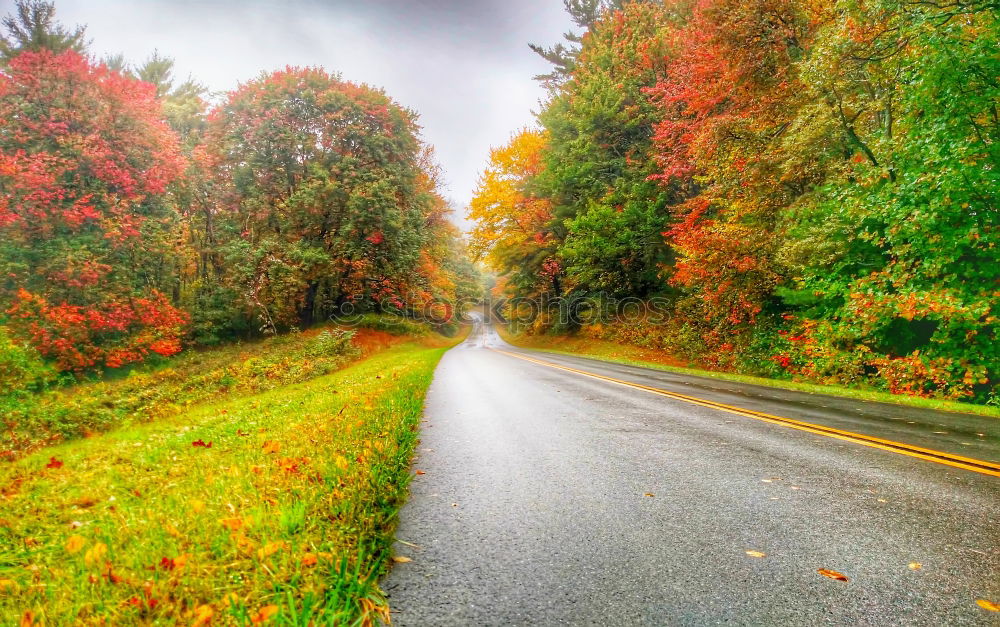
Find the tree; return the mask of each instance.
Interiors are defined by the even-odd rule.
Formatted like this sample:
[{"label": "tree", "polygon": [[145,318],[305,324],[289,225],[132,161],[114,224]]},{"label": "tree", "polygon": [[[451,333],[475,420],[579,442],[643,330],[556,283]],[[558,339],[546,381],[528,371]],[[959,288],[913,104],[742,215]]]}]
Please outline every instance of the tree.
[{"label": "tree", "polygon": [[485,259],[489,266],[501,273],[509,275],[510,285],[518,287],[521,294],[548,293],[558,297],[561,293],[559,263],[555,255],[556,243],[551,228],[551,204],[547,199],[533,196],[529,188],[543,168],[542,155],[547,143],[545,132],[525,129],[516,133],[505,146],[491,150],[489,164],[481,176],[469,208],[469,218],[477,222],[470,235],[471,250],[477,259]]},{"label": "tree", "polygon": [[6,65],[21,52],[47,50],[57,53],[70,50],[82,53],[87,45],[84,26],[78,26],[71,30],[55,21],[55,3],[44,0],[15,0],[15,13],[7,15],[1,21],[6,34],[0,35],[0,61]]},{"label": "tree", "polygon": [[626,4],[623,9],[603,14],[586,37],[572,78],[562,86],[539,117],[550,138],[543,158],[545,167],[536,182],[536,193],[553,201],[554,235],[560,241],[559,254],[571,283],[568,288],[579,293],[643,297],[664,291],[660,275],[672,255],[660,234],[671,221],[667,206],[675,201],[676,191],[649,179],[657,170],[650,154],[653,124],[659,114],[644,94],[644,89],[654,85],[661,74],[664,54],[662,32],[670,13],[662,4]]},{"label": "tree", "polygon": [[[530,49],[554,66],[553,71],[547,74],[539,75],[533,77],[553,89],[565,81],[572,75],[584,36],[568,30],[563,36],[568,44],[558,43],[550,47],[545,47],[538,44],[529,44]],[[602,13],[620,8],[623,0],[563,0],[564,7],[575,25],[586,33],[596,22]]]},{"label": "tree", "polygon": [[164,121],[152,87],[90,63],[72,49],[57,55],[47,50],[19,54],[0,78],[0,272],[0,301],[6,305],[11,329],[64,369],[79,370],[100,366],[114,367],[145,358],[151,352],[167,355],[179,352],[186,319],[162,294],[170,291],[177,273],[173,262],[180,218],[167,197],[167,188],[183,169],[176,138]]},{"label": "tree", "polygon": [[288,68],[244,84],[210,115],[209,145],[222,185],[221,212],[227,231],[225,249],[227,271],[244,304],[270,329],[324,319],[346,304],[405,307],[412,269],[419,265],[427,218],[431,211],[431,198],[419,188],[421,146],[416,135],[415,116],[375,89],[343,81],[317,68]]}]

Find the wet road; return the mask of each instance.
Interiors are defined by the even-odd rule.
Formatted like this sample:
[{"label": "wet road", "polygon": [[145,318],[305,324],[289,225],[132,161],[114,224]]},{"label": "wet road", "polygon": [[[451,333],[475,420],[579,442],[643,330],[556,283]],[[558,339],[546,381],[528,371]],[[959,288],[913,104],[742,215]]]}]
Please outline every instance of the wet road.
[{"label": "wet road", "polygon": [[[445,354],[429,392],[410,501],[402,511],[396,551],[413,561],[396,565],[384,584],[397,625],[681,625],[726,624],[997,625],[1000,615],[979,608],[977,598],[1000,602],[1000,478],[730,413],[521,359],[508,353],[730,405],[988,461],[1000,461],[1000,420],[777,390],[518,349],[506,344],[488,327],[478,327],[466,342]],[[847,583],[820,576],[824,567],[847,575]]]}]

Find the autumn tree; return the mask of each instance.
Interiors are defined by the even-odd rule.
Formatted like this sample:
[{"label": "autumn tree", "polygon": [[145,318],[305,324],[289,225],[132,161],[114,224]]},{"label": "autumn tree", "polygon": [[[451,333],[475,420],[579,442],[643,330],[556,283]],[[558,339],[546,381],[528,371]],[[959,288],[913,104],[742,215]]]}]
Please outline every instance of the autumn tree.
[{"label": "autumn tree", "polygon": [[517,286],[520,294],[561,294],[559,262],[555,255],[557,242],[553,238],[551,204],[547,199],[534,196],[530,189],[532,182],[542,171],[542,154],[547,142],[546,134],[540,131],[524,129],[514,134],[506,145],[491,150],[489,163],[480,178],[467,214],[476,224],[470,235],[471,249],[476,258],[484,260],[494,270],[507,275],[512,286]]},{"label": "autumn tree", "polygon": [[260,317],[265,328],[280,328],[324,319],[346,303],[403,307],[406,302],[411,270],[419,265],[426,234],[425,224],[431,209],[431,198],[419,188],[421,146],[416,134],[415,116],[392,101],[382,91],[344,81],[317,68],[287,68],[242,85],[210,116],[209,143],[217,174],[223,182],[220,195],[226,231],[225,260],[228,276],[246,307]]},{"label": "autumn tree", "polygon": [[[838,18],[825,24],[803,72],[815,100],[807,122],[823,129],[841,156],[811,203],[788,217],[787,261],[797,275],[793,295],[804,315],[821,321],[815,330],[819,358],[802,355],[798,366],[802,372],[828,375],[873,368],[892,391],[920,395],[939,394],[984,399],[996,392],[1000,374],[997,334],[1000,296],[1000,230],[995,203],[999,191],[1000,69],[995,51],[1000,39],[998,14],[988,3],[925,3],[902,0],[846,4]],[[803,118],[801,135],[812,134]]]},{"label": "autumn tree", "polygon": [[114,367],[143,359],[150,353],[169,355],[179,351],[187,317],[167,299],[176,278],[172,254],[178,238],[179,217],[167,197],[167,188],[183,168],[176,137],[164,121],[153,87],[95,65],[72,49],[58,54],[45,50],[19,53],[0,77],[0,274],[0,296],[13,329],[63,369],[80,370],[97,366]]}]

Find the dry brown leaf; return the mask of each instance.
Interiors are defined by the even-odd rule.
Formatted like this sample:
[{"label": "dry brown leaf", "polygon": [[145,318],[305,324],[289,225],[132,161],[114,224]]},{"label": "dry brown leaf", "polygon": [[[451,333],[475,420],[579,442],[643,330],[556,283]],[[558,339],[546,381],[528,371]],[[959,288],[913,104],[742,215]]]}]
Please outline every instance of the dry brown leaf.
[{"label": "dry brown leaf", "polygon": [[1000,612],[1000,605],[991,601],[984,599],[977,599],[976,603],[980,607],[986,610],[994,612]]},{"label": "dry brown leaf", "polygon": [[766,557],[766,553],[754,550],[745,550],[746,554],[751,557],[757,558],[761,558]]},{"label": "dry brown leaf", "polygon": [[825,577],[839,581],[847,582],[849,580],[848,577],[841,573],[830,569],[820,568],[817,572]]},{"label": "dry brown leaf", "polygon": [[402,556],[395,556],[391,559],[397,563],[407,563],[412,561],[412,559],[408,557]]},{"label": "dry brown leaf", "polygon": [[922,566],[922,564],[918,562],[911,562],[907,565],[909,569],[914,571],[921,570]]},{"label": "dry brown leaf", "polygon": [[655,494],[651,492],[647,492],[643,495],[646,497],[655,497]]}]

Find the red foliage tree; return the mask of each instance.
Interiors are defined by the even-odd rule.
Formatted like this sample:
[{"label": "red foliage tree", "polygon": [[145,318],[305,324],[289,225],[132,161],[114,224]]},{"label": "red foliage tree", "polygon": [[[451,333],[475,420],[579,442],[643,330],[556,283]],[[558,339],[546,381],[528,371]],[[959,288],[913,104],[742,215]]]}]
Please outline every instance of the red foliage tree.
[{"label": "red foliage tree", "polygon": [[0,297],[15,332],[32,340],[41,353],[54,359],[62,369],[77,370],[98,366],[114,367],[141,360],[151,352],[168,355],[178,352],[186,318],[161,294],[172,286],[179,217],[167,195],[168,185],[179,176],[183,165],[175,136],[164,120],[153,86],[124,76],[69,50],[60,54],[44,51],[19,54],[0,77],[0,278]]}]

